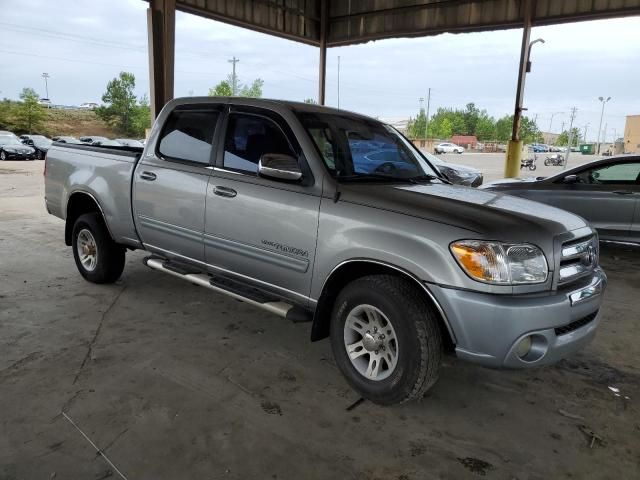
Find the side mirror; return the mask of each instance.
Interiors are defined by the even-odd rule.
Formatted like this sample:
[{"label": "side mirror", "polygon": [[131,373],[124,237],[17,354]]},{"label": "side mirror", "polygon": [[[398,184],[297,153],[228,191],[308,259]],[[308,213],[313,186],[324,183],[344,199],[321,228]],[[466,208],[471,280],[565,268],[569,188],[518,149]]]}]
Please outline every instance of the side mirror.
[{"label": "side mirror", "polygon": [[577,175],[575,175],[571,174],[573,175],[568,175],[563,178],[563,182],[567,184],[574,184],[579,182],[579,179]]},{"label": "side mirror", "polygon": [[264,154],[260,159],[258,165],[258,175],[276,180],[295,181],[302,179],[302,172],[298,164],[297,159],[292,156],[284,154]]}]

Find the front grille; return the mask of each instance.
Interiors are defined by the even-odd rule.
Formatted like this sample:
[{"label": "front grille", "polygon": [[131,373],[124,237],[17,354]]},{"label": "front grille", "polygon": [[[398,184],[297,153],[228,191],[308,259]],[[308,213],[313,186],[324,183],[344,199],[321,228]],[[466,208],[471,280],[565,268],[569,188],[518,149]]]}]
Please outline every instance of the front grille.
[{"label": "front grille", "polygon": [[599,311],[595,311],[595,312],[575,321],[563,326],[554,329],[557,336],[563,335],[571,332],[588,324],[593,321],[596,317]]},{"label": "front grille", "polygon": [[563,285],[591,273],[598,266],[598,240],[596,236],[576,240],[563,244],[561,252],[561,256],[559,272],[559,284]]}]

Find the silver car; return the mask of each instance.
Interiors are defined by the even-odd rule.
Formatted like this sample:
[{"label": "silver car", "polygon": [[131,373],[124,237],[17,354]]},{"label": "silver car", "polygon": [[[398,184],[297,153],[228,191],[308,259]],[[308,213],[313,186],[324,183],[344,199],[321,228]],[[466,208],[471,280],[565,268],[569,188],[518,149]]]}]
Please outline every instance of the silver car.
[{"label": "silver car", "polygon": [[584,217],[599,232],[600,240],[607,241],[640,243],[640,156],[618,156],[588,163],[559,173],[553,176],[545,178],[497,181],[481,187],[491,190],[510,194],[544,203],[570,211]]}]

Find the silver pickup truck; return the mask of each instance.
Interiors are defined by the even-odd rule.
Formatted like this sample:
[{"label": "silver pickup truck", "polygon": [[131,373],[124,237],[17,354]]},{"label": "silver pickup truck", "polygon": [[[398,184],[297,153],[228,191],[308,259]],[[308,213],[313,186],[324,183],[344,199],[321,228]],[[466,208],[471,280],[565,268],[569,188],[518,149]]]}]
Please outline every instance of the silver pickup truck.
[{"label": "silver pickup truck", "polygon": [[279,101],[210,97],[173,100],[161,111],[144,150],[53,144],[45,163],[45,199],[48,212],[65,220],[65,242],[72,247],[77,269],[89,282],[115,282],[123,272],[126,249],[149,250],[146,266],[230,296],[296,322],[310,321],[312,342],[329,336],[337,364],[351,386],[363,397],[383,405],[421,397],[436,381],[443,353],[452,351],[460,358],[490,367],[524,368],[553,363],[583,347],[595,336],[606,278],[598,264],[598,237],[583,219],[567,212],[520,198],[450,184],[409,141],[391,127],[368,117],[324,107]]}]

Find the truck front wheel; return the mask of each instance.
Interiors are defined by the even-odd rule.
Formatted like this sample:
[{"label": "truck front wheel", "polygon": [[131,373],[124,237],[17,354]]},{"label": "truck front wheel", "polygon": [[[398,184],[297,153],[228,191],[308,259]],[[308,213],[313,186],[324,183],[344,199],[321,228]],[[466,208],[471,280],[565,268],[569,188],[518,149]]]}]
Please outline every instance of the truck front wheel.
[{"label": "truck front wheel", "polygon": [[378,404],[389,405],[419,398],[437,381],[442,354],[442,339],[437,319],[432,309],[420,291],[408,281],[391,275],[372,275],[355,280],[346,286],[339,294],[335,304],[331,321],[331,344],[337,364],[351,386],[364,398]]},{"label": "truck front wheel", "polygon": [[120,277],[124,269],[125,257],[125,249],[113,241],[100,214],[96,213],[89,213],[79,216],[74,225],[72,236],[72,247],[76,265],[81,275],[87,280],[94,283],[113,283]]}]

